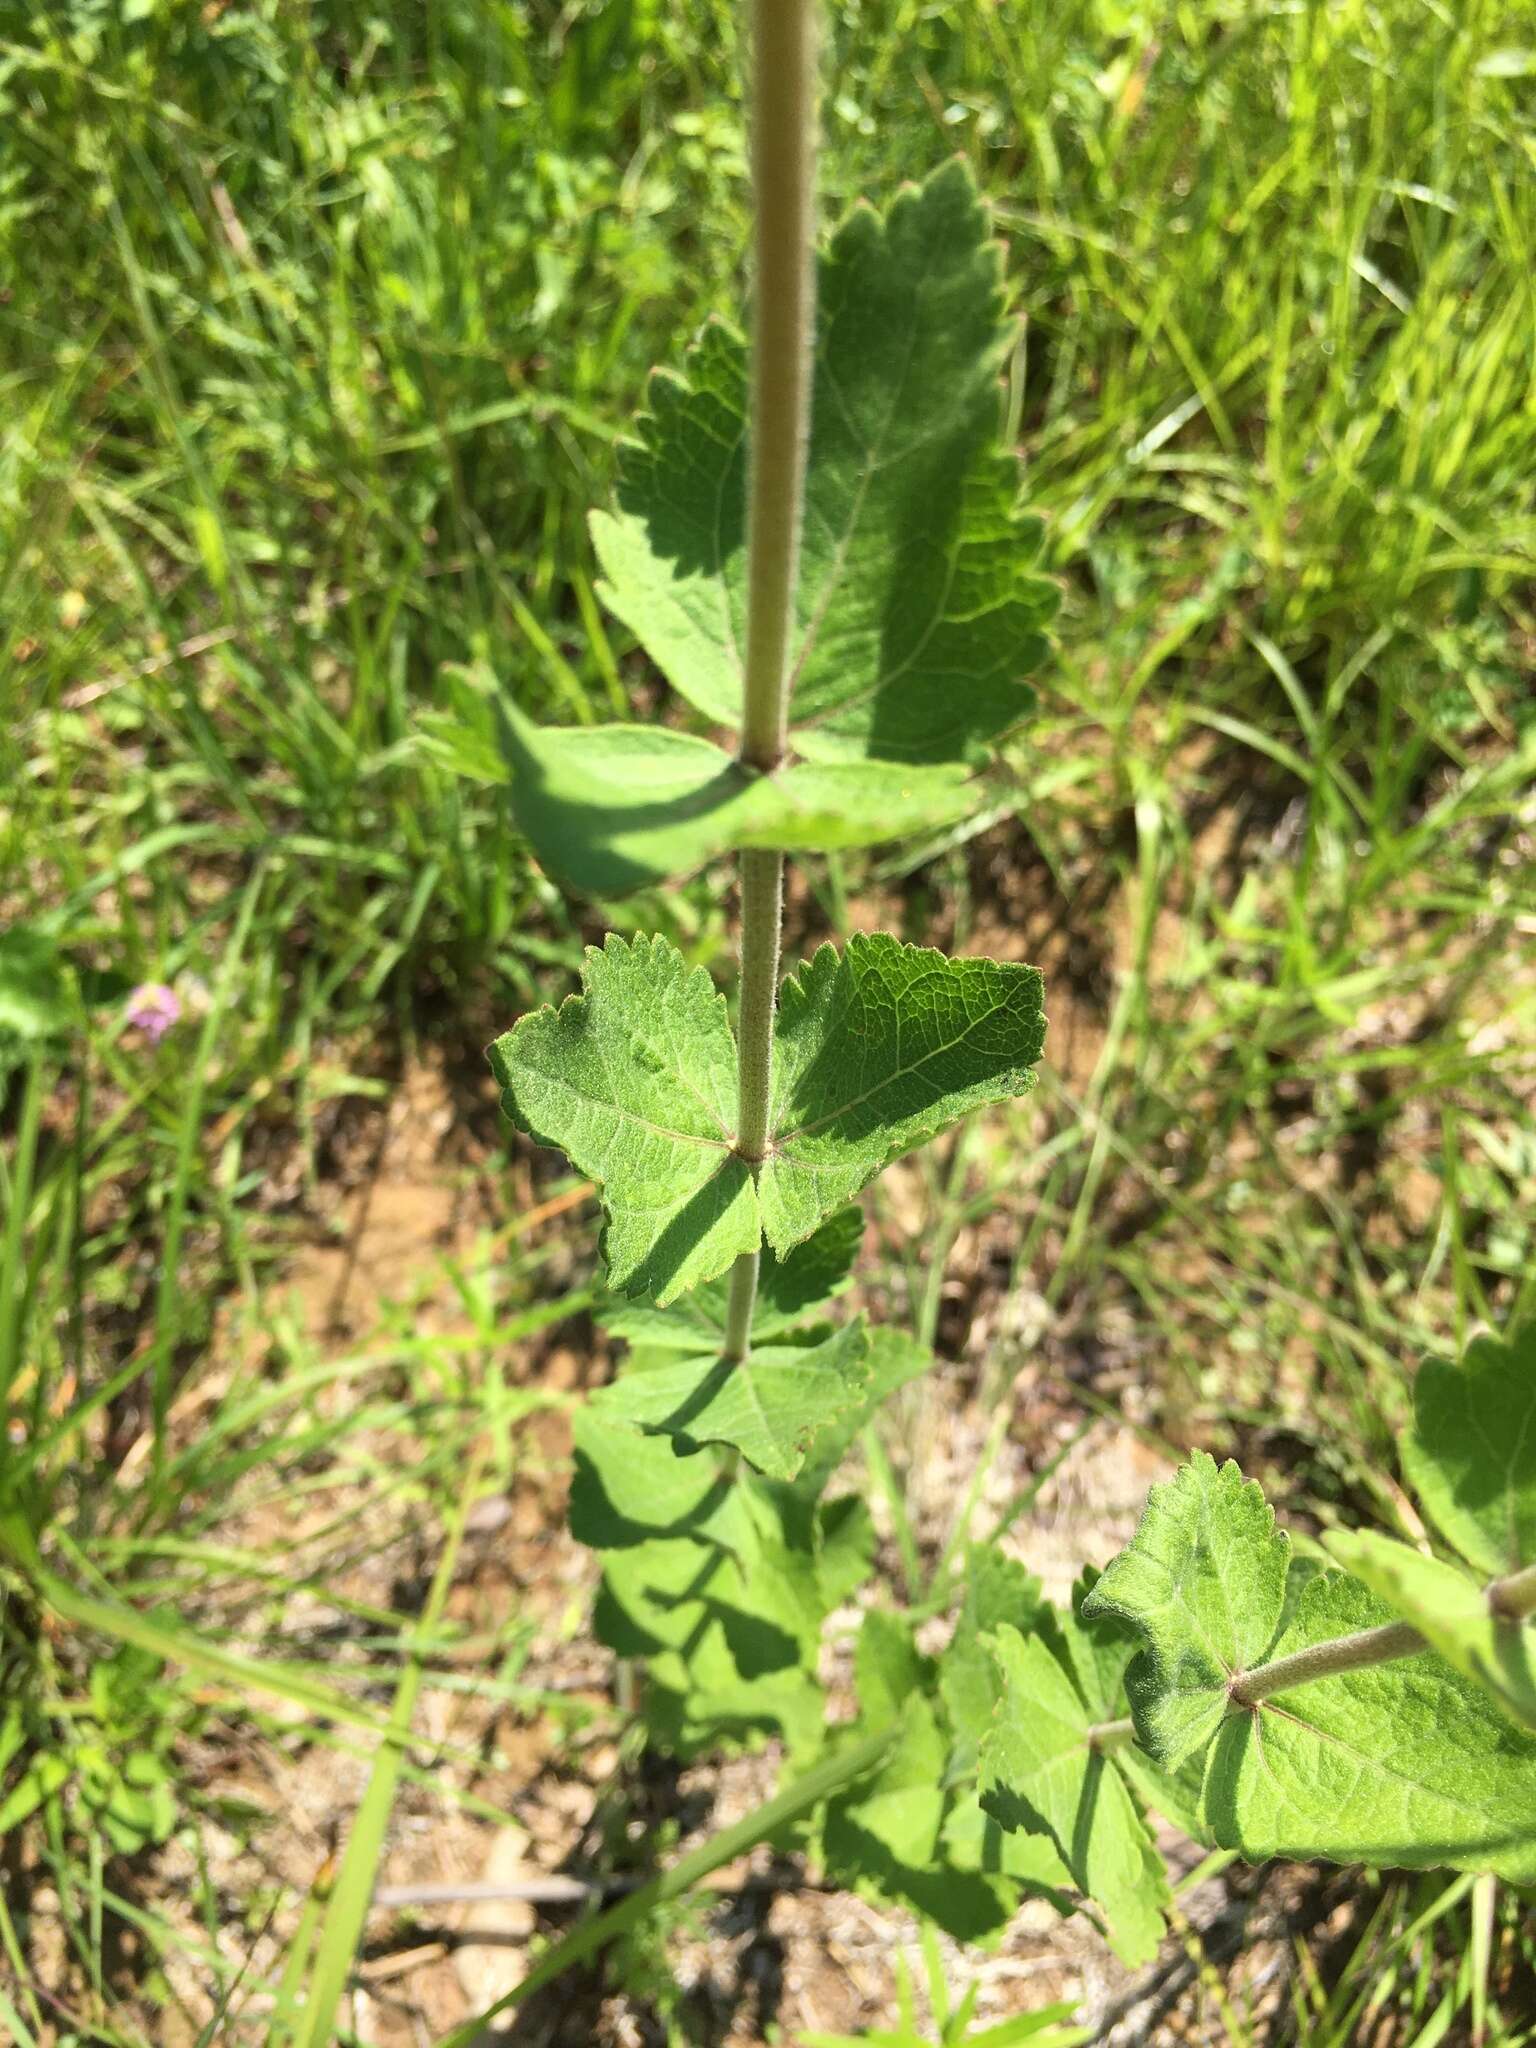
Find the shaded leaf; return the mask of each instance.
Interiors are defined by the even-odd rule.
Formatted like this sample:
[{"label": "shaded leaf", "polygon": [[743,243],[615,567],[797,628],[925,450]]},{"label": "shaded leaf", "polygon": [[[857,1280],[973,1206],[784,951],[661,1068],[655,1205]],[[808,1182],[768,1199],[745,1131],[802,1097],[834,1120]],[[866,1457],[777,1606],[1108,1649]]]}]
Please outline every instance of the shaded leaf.
[{"label": "shaded leaf", "polygon": [[851,938],[843,953],[824,945],[783,987],[776,1026],[772,1147],[759,1176],[759,1197],[767,1239],[780,1253],[808,1235],[826,1215],[856,1195],[885,1165],[985,1105],[1019,1095],[1032,1086],[1045,1035],[1042,979],[1035,968],[977,959],[956,959],[879,934]]},{"label": "shaded leaf", "polygon": [[[1202,1808],[1212,1839],[1256,1862],[1275,1855],[1409,1868],[1452,1867],[1492,1871],[1517,1883],[1536,1882],[1536,1740],[1516,1730],[1481,1689],[1427,1650],[1416,1656],[1339,1673],[1286,1690],[1226,1719],[1208,1756]],[[1328,1572],[1308,1584],[1294,1621],[1274,1646],[1274,1658],[1395,1619],[1391,1609],[1344,1573]]]},{"label": "shaded leaf", "polygon": [[1083,1604],[1084,1616],[1120,1616],[1143,1631],[1148,1647],[1127,1673],[1127,1690],[1139,1740],[1164,1768],[1172,1770],[1207,1743],[1223,1721],[1231,1679],[1263,1661],[1281,1620],[1290,1545],[1256,1483],[1245,1481],[1234,1463],[1222,1465],[1198,1451],[1170,1482],[1153,1487],[1133,1541],[1109,1566]]},{"label": "shaded leaf", "polygon": [[1162,1863],[1131,1793],[1112,1756],[1093,1750],[1088,1739],[1093,1719],[1073,1683],[1044,1640],[1005,1626],[994,1637],[1004,1693],[996,1718],[982,1745],[980,1777],[983,1807],[1005,1827],[1048,1833],[1077,1885],[1103,1914],[1111,1945],[1133,1967],[1154,1955],[1163,1931],[1162,1907],[1169,1895]]},{"label": "shaded leaf", "polygon": [[1415,1422],[1403,1446],[1404,1468],[1427,1513],[1445,1538],[1477,1569],[1493,1578],[1536,1561],[1536,1322],[1502,1339],[1485,1335],[1472,1340],[1460,1365],[1437,1358],[1423,1362],[1414,1386]]},{"label": "shaded leaf", "polygon": [[[853,1205],[836,1213],[811,1236],[780,1258],[769,1248],[762,1252],[752,1325],[754,1343],[781,1336],[803,1322],[808,1313],[829,1303],[846,1289],[863,1234],[863,1213]],[[697,1288],[664,1311],[638,1303],[623,1303],[603,1311],[599,1319],[609,1332],[656,1351],[718,1352],[726,1332],[731,1277],[727,1275]]]},{"label": "shaded leaf", "polygon": [[859,1319],[815,1345],[769,1344],[753,1346],[743,1360],[733,1363],[711,1355],[668,1358],[643,1370],[630,1370],[593,1396],[593,1405],[604,1418],[621,1419],[675,1439],[681,1451],[712,1442],[733,1446],[769,1478],[793,1479],[818,1432],[857,1401],[868,1376],[866,1330]]},{"label": "shaded leaf", "polygon": [[1415,1624],[1439,1654],[1466,1676],[1485,1688],[1517,1724],[1536,1733],[1536,1626],[1496,1617],[1489,1607],[1485,1588],[1459,1569],[1432,1558],[1375,1531],[1332,1532],[1325,1541],[1340,1563],[1400,1616]]},{"label": "shaded leaf", "polygon": [[795,1483],[798,1491],[814,1499],[828,1484],[861,1431],[894,1392],[930,1370],[935,1362],[933,1354],[902,1330],[890,1325],[877,1325],[870,1329],[866,1360],[870,1374],[857,1404],[838,1417],[816,1437],[808,1458]]},{"label": "shaded leaf", "polygon": [[769,776],[751,771],[710,741],[650,724],[541,729],[505,700],[498,706],[516,820],[545,870],[572,888],[597,896],[615,895],[690,872],[718,854],[752,846],[803,851],[872,845],[953,822],[975,801],[964,768],[868,762],[841,764],[794,763]]},{"label": "shaded leaf", "polygon": [[[1040,526],[1017,513],[1018,465],[998,452],[999,371],[1015,330],[1003,314],[1001,259],[969,172],[958,161],[898,196],[884,219],[861,205],[840,229],[820,266],[817,347],[795,638],[791,725],[798,750],[825,760],[861,756],[929,762],[964,758],[1021,718],[1033,700],[1019,679],[1040,660],[1056,590],[1032,572]],[[594,515],[591,529],[605,579],[599,592],[678,690],[715,723],[740,723],[745,610],[746,361],[740,336],[714,323],[689,356],[687,379],[656,376],[639,444],[626,451],[616,513]]]},{"label": "shaded leaf", "polygon": [[1002,1690],[997,1664],[985,1639],[1000,1626],[1009,1625],[1026,1634],[1036,1626],[1045,1607],[1040,1582],[1020,1564],[992,1545],[973,1545],[965,1556],[965,1596],[954,1634],[939,1666],[940,1688],[965,1759],[970,1760],[990,1725]]}]

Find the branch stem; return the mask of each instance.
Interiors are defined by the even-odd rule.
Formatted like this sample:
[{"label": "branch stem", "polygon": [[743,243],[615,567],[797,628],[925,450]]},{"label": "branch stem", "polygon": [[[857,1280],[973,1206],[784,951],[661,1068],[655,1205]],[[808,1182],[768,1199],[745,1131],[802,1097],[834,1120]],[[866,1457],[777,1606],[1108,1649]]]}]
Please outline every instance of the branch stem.
[{"label": "branch stem", "polygon": [[1497,1618],[1520,1622],[1536,1613],[1536,1563],[1494,1582],[1489,1586],[1487,1596],[1490,1609]]},{"label": "branch stem", "polygon": [[1395,1622],[1314,1644],[1235,1679],[1228,1691],[1232,1708],[1248,1708],[1273,1695],[1313,1680],[1418,1654],[1427,1647],[1424,1636],[1408,1622]]},{"label": "branch stem", "polygon": [[[754,79],[751,154],[754,207],[747,608],[740,760],[748,768],[770,773],[782,759],[787,728],[791,645],[813,374],[817,0],[750,0]],[[785,862],[777,852],[750,850],[741,855],[738,1153],[756,1174],[767,1151],[770,1123],[773,1025],[778,981]],[[737,1363],[747,1354],[762,1254],[743,1253],[732,1271],[723,1357]]]},{"label": "branch stem", "polygon": [[1086,1734],[1087,1745],[1091,1750],[1101,1754],[1129,1746],[1135,1741],[1134,1722],[1129,1717],[1091,1725]]},{"label": "branch stem", "polygon": [[[1422,1633],[1409,1622],[1395,1622],[1315,1644],[1236,1678],[1228,1691],[1232,1709],[1249,1708],[1268,1697],[1316,1679],[1420,1654],[1430,1647]],[[1489,1609],[1496,1619],[1518,1623],[1536,1613],[1536,1564],[1490,1583],[1485,1591]]]}]

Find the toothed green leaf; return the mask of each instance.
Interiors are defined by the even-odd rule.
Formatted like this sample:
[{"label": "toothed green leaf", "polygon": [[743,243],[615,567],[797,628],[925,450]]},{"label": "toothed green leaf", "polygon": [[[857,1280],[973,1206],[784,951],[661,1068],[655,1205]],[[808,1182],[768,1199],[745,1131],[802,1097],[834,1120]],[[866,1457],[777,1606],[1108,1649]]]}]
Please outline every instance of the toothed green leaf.
[{"label": "toothed green leaf", "polygon": [[1142,1630],[1148,1646],[1127,1671],[1127,1689],[1139,1741],[1169,1771],[1207,1744],[1223,1721],[1231,1678],[1263,1661],[1281,1621],[1290,1548],[1257,1484],[1245,1481],[1234,1463],[1222,1465],[1198,1451],[1172,1480],[1153,1488],[1132,1543],[1111,1563],[1083,1604],[1084,1615],[1117,1615]]},{"label": "toothed green leaf", "polygon": [[[897,197],[885,218],[861,205],[838,232],[820,265],[817,342],[790,712],[795,747],[805,756],[933,762],[966,758],[1025,714],[1034,700],[1020,679],[1039,662],[1056,590],[1032,571],[1041,528],[1017,510],[1018,465],[998,451],[999,373],[1015,329],[1003,313],[1001,257],[969,173],[957,162]],[[655,377],[640,442],[625,452],[616,512],[592,519],[605,604],[635,632],[670,682],[714,723],[740,723],[745,610],[746,361],[742,339],[715,323],[690,354],[686,378]]]},{"label": "toothed green leaf", "polygon": [[873,845],[952,823],[974,805],[968,771],[956,765],[921,766],[884,762],[792,763],[771,775],[753,773],[710,741],[655,725],[539,728],[505,701],[499,706],[503,749],[512,772],[511,799],[516,820],[546,871],[587,895],[611,896],[691,872],[718,854],[754,847],[801,852]]},{"label": "toothed green leaf", "polygon": [[825,945],[783,987],[776,1026],[772,1145],[759,1177],[759,1197],[767,1239],[781,1253],[809,1234],[826,1215],[852,1198],[889,1163],[982,1106],[1019,1095],[1032,1086],[1045,1035],[1042,979],[1035,968],[977,959],[955,959],[878,934],[851,939],[842,954]]},{"label": "toothed green leaf", "polygon": [[877,935],[854,937],[842,955],[826,946],[784,988],[776,1025],[775,1104],[770,1150],[757,1183],[735,1150],[736,1051],[724,1004],[707,975],[661,939],[609,940],[585,955],[583,994],[526,1016],[489,1049],[508,1115],[537,1142],[558,1147],[601,1187],[606,1223],[603,1246],[612,1285],[622,1293],[648,1295],[661,1306],[725,1273],[739,1254],[758,1248],[763,1229],[781,1259],[845,1205],[891,1160],[985,1104],[1019,1094],[1032,1085],[1045,1031],[1040,975],[1031,967],[959,959]]},{"label": "toothed green leaf", "polygon": [[603,1417],[637,1424],[649,1432],[671,1436],[684,1451],[708,1442],[734,1446],[767,1477],[787,1480],[795,1477],[819,1431],[857,1401],[868,1378],[867,1335],[862,1321],[854,1321],[817,1345],[766,1344],[752,1347],[742,1361],[732,1363],[710,1355],[671,1358],[625,1374],[593,1395],[593,1405]]},{"label": "toothed green leaf", "polygon": [[578,1169],[600,1184],[606,1219],[603,1246],[611,1284],[623,1292],[643,1292],[664,1304],[691,1287],[714,1278],[761,1241],[758,1207],[749,1169],[732,1149],[737,1105],[736,1051],[725,1008],[705,969],[690,967],[664,939],[609,937],[603,948],[586,950],[582,995],[530,1014],[492,1045],[489,1054],[509,1117],[538,1142],[562,1149]]},{"label": "toothed green leaf", "polygon": [[1005,1827],[1049,1835],[1079,1888],[1102,1913],[1111,1943],[1126,1963],[1137,1966],[1155,1953],[1163,1931],[1162,1908],[1169,1896],[1162,1862],[1127,1784],[1111,1756],[1091,1749],[1088,1738],[1094,1719],[1070,1677],[1042,1637],[1004,1626],[993,1637],[1002,1677],[1002,1700],[982,1745],[980,1775],[983,1808]]},{"label": "toothed green leaf", "polygon": [[[781,1261],[770,1249],[763,1252],[751,1326],[754,1344],[780,1337],[804,1323],[809,1314],[831,1302],[847,1288],[863,1232],[863,1213],[852,1205],[834,1214],[808,1239],[793,1248]],[[726,1332],[730,1282],[727,1276],[698,1288],[664,1311],[640,1304],[623,1303],[603,1311],[599,1319],[608,1331],[656,1352],[718,1353]]]},{"label": "toothed green leaf", "polygon": [[1421,1365],[1414,1388],[1415,1423],[1403,1447],[1404,1468],[1419,1498],[1441,1534],[1477,1569],[1494,1578],[1536,1561],[1536,1322],[1502,1339],[1485,1335],[1472,1340],[1460,1365],[1434,1358]]},{"label": "toothed green leaf", "polygon": [[[1226,1719],[1208,1757],[1201,1807],[1214,1842],[1256,1862],[1276,1855],[1410,1868],[1449,1867],[1492,1871],[1516,1883],[1536,1883],[1536,1740],[1515,1729],[1482,1690],[1429,1651],[1294,1686]],[[1310,1581],[1290,1625],[1273,1648],[1273,1659],[1396,1619],[1392,1609],[1344,1573],[1330,1572]]]},{"label": "toothed green leaf", "polygon": [[1536,1733],[1536,1626],[1494,1617],[1484,1587],[1460,1569],[1424,1555],[1376,1531],[1330,1532],[1325,1543],[1343,1566],[1402,1617],[1414,1624],[1447,1662],[1487,1690],[1517,1724]]}]

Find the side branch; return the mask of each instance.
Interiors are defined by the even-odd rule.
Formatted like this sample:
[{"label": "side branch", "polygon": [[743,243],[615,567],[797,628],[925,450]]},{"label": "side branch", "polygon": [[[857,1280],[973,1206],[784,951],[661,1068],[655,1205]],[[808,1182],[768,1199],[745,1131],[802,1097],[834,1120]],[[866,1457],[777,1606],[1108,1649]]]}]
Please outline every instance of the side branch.
[{"label": "side branch", "polygon": [[[1236,1678],[1228,1691],[1232,1709],[1251,1708],[1263,1699],[1319,1678],[1419,1654],[1430,1647],[1422,1633],[1409,1622],[1395,1622],[1313,1645]],[[1496,1620],[1518,1624],[1536,1613],[1536,1566],[1494,1581],[1486,1589],[1487,1606]]]}]

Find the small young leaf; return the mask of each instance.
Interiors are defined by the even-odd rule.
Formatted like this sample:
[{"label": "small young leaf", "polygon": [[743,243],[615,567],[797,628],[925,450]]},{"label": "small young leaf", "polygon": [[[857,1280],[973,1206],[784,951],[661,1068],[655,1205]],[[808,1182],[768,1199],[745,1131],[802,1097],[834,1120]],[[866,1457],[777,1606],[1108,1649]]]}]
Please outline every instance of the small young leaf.
[{"label": "small young leaf", "polygon": [[857,1194],[885,1165],[982,1106],[1019,1095],[1032,1086],[1045,1035],[1042,979],[1035,968],[977,959],[955,959],[880,934],[852,937],[843,953],[825,945],[784,984],[776,1026],[772,1143],[758,1186],[767,1241],[781,1253],[814,1230],[820,1220]]},{"label": "small young leaf", "polygon": [[[781,1337],[846,1290],[863,1232],[863,1214],[855,1205],[838,1211],[808,1239],[793,1248],[782,1261],[769,1249],[762,1254],[752,1322],[753,1343]],[[728,1275],[694,1290],[667,1310],[627,1303],[603,1311],[599,1319],[608,1331],[656,1352],[718,1353],[726,1331],[730,1281]]]},{"label": "small young leaf", "polygon": [[1415,1423],[1403,1447],[1404,1470],[1429,1515],[1444,1536],[1477,1569],[1490,1577],[1504,1575],[1536,1560],[1536,1325],[1535,1321],[1501,1339],[1486,1335],[1472,1340],[1460,1365],[1434,1358],[1421,1364],[1414,1388]]},{"label": "small young leaf", "polygon": [[593,1405],[602,1415],[641,1425],[645,1430],[673,1437],[683,1452],[709,1442],[734,1446],[760,1471],[773,1479],[793,1479],[818,1431],[858,1401],[868,1377],[867,1334],[861,1320],[849,1324],[818,1345],[756,1345],[736,1364],[709,1355],[668,1359],[640,1371],[631,1370],[593,1395]]},{"label": "small young leaf", "polygon": [[[1415,1656],[1347,1671],[1289,1688],[1227,1718],[1207,1758],[1203,1813],[1214,1841],[1256,1862],[1276,1855],[1409,1868],[1450,1867],[1491,1871],[1521,1885],[1536,1882],[1536,1741],[1513,1728],[1484,1692],[1427,1650]],[[1273,1647],[1274,1658],[1393,1620],[1392,1610],[1344,1573],[1329,1572],[1309,1583],[1292,1624]]]},{"label": "small young leaf", "polygon": [[967,771],[957,766],[916,767],[890,763],[792,764],[771,775],[754,774],[709,741],[654,725],[539,728],[505,700],[498,706],[514,814],[544,869],[570,887],[595,896],[616,895],[694,870],[719,853],[750,847],[803,851],[872,845],[953,822],[971,808],[975,798]]},{"label": "small young leaf", "polygon": [[704,969],[692,967],[663,939],[610,937],[602,949],[587,949],[581,995],[527,1015],[488,1049],[508,1116],[539,1143],[557,1147],[601,1186],[607,1222],[602,1243],[611,1282],[622,1291],[647,1293],[662,1303],[722,1272],[761,1241],[758,1207],[748,1166],[733,1150],[737,1099],[736,1053],[724,1003]]},{"label": "small young leaf", "polygon": [[1517,1724],[1536,1733],[1536,1626],[1496,1617],[1490,1609],[1484,1588],[1462,1571],[1374,1531],[1331,1532],[1325,1544],[1346,1569],[1418,1629],[1447,1662],[1487,1690]]},{"label": "small young leaf", "polygon": [[981,1748],[982,1805],[1005,1827],[1049,1833],[1078,1886],[1103,1913],[1110,1942],[1126,1963],[1136,1966],[1155,1954],[1163,1929],[1162,1907],[1169,1896],[1162,1863],[1126,1782],[1110,1756],[1091,1749],[1088,1738],[1093,1719],[1070,1678],[1043,1639],[1005,1626],[993,1638],[1003,1680],[1003,1701]]},{"label": "small young leaf", "polygon": [[[884,219],[862,206],[843,224],[820,268],[817,347],[790,716],[798,751],[828,760],[864,756],[925,762],[966,758],[1025,714],[1033,698],[1020,681],[1045,650],[1040,630],[1056,606],[1055,588],[1030,572],[1040,543],[1039,523],[1017,513],[1018,465],[997,452],[999,370],[1015,329],[1002,313],[1001,260],[969,172],[958,161],[898,196]],[[606,580],[599,592],[680,692],[716,724],[740,723],[745,606],[746,359],[741,338],[718,324],[709,326],[689,359],[688,380],[657,376],[640,444],[626,452],[616,514],[594,516],[591,530]]]},{"label": "small young leaf", "polygon": [[1225,1716],[1230,1680],[1263,1661],[1281,1621],[1290,1546],[1256,1483],[1246,1482],[1233,1462],[1219,1467],[1210,1456],[1198,1451],[1172,1480],[1153,1488],[1132,1543],[1112,1562],[1084,1603],[1084,1615],[1119,1615],[1143,1630],[1149,1646],[1127,1672],[1127,1687],[1138,1738],[1160,1764],[1172,1771],[1209,1741]]}]

